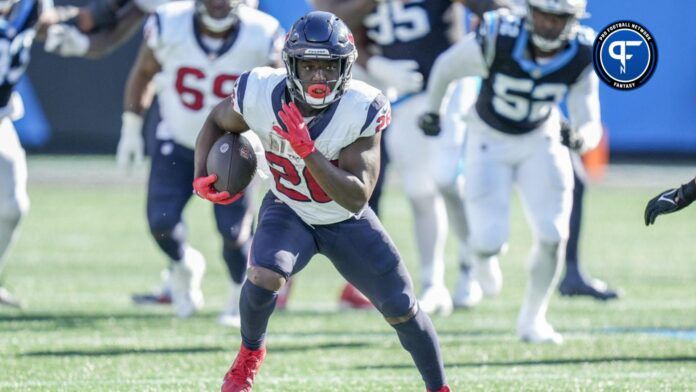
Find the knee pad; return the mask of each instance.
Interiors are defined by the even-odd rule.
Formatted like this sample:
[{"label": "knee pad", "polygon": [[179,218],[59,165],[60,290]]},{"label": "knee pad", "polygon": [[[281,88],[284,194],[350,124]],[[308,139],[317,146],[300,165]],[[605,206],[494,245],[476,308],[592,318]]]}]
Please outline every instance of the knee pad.
[{"label": "knee pad", "polygon": [[491,230],[488,234],[477,232],[476,228],[472,228],[470,242],[470,246],[473,253],[482,257],[489,257],[498,255],[504,252],[506,248],[506,239],[504,234]]},{"label": "knee pad", "polygon": [[288,280],[278,272],[262,267],[253,266],[248,269],[247,274],[248,279],[253,285],[265,290],[277,293]]},{"label": "knee pad", "polygon": [[399,318],[410,314],[411,309],[415,306],[416,300],[410,293],[404,292],[398,292],[389,296],[380,303],[374,305],[377,305],[379,310],[383,315],[387,319]]},{"label": "knee pad", "polygon": [[26,215],[29,209],[29,204],[28,197],[24,200],[17,198],[9,198],[4,200],[0,201],[0,219],[18,224],[21,219]]}]

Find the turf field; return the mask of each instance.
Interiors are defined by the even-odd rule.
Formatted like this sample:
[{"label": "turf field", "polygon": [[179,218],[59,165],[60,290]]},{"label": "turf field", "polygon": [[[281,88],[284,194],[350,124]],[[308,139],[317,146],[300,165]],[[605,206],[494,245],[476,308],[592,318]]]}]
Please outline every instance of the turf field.
[{"label": "turf field", "polygon": [[[206,306],[202,314],[188,320],[173,319],[165,309],[135,308],[129,301],[129,294],[155,286],[166,261],[148,235],[144,214],[143,171],[128,177],[117,175],[109,158],[30,158],[32,211],[24,224],[20,240],[11,253],[4,281],[29,304],[23,311],[0,308],[0,391],[216,391],[240,343],[238,331],[221,328],[214,322],[227,294],[226,278],[209,205],[196,199],[187,210],[191,243],[208,257],[208,272],[205,279]],[[642,223],[642,208],[653,193],[691,177],[687,174],[669,177],[656,168],[651,179],[644,181],[640,169],[612,175],[589,191],[582,249],[586,267],[596,275],[624,289],[624,300],[603,304],[584,299],[553,298],[548,318],[567,339],[562,347],[532,346],[518,342],[513,328],[526,281],[525,262],[530,239],[518,204],[514,210],[510,250],[503,259],[505,285],[501,296],[487,301],[474,311],[460,311],[447,318],[433,318],[440,337],[449,380],[454,390],[621,390],[696,390],[696,208],[658,219],[658,225],[647,230]],[[336,301],[342,282],[327,260],[316,257],[297,279],[289,311],[273,315],[269,333],[268,356],[256,384],[258,391],[420,391],[425,390],[407,352],[402,350],[394,333],[376,312],[337,312]],[[385,224],[408,262],[416,283],[418,274],[408,206],[395,185],[391,185],[384,201]],[[456,277],[455,246],[448,247],[448,283],[452,288]]]}]

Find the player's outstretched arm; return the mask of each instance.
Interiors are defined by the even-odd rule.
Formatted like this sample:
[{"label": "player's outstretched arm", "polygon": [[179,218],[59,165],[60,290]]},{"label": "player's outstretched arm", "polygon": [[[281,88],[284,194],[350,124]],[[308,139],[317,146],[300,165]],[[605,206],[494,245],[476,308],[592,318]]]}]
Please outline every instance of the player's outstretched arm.
[{"label": "player's outstretched arm", "polygon": [[88,35],[89,41],[89,48],[85,56],[89,58],[102,58],[120,47],[138,32],[141,28],[145,13],[141,10],[133,3],[128,3],[117,11],[117,22],[110,28],[104,29]]},{"label": "player's outstretched arm", "polygon": [[488,67],[484,58],[481,47],[474,33],[470,33],[460,41],[438,56],[431,71],[427,90],[428,100],[428,107],[424,108],[425,112],[419,117],[418,125],[427,136],[437,136],[440,132],[440,119],[439,114],[441,104],[450,83],[458,79],[468,76],[488,76]]},{"label": "player's outstretched arm", "polygon": [[65,23],[68,21],[55,18],[46,17],[40,26],[38,40],[45,40],[45,50],[64,57],[76,57],[99,58],[103,57],[119,47],[134,35],[140,28],[145,13],[134,2],[96,0],[79,9],[73,17],[75,24]]},{"label": "player's outstretched arm", "polygon": [[485,77],[488,73],[488,67],[485,61],[480,44],[478,42],[474,33],[470,33],[460,41],[438,56],[431,71],[428,88],[428,106],[427,110],[434,113],[438,113],[443,99],[450,83],[458,79],[469,76],[480,76]]},{"label": "player's outstretched arm", "polygon": [[657,216],[678,211],[691,204],[696,198],[696,178],[678,188],[666,190],[650,200],[646,206],[644,214],[644,218],[646,226],[654,224]]},{"label": "player's outstretched arm", "polygon": [[129,168],[134,164],[141,164],[144,159],[144,141],[142,136],[143,112],[150,105],[153,95],[149,86],[154,76],[161,68],[152,51],[144,42],[140,49],[136,62],[131,70],[124,94],[124,109],[122,115],[122,124],[119,143],[117,147],[116,156],[118,166],[125,169]]}]

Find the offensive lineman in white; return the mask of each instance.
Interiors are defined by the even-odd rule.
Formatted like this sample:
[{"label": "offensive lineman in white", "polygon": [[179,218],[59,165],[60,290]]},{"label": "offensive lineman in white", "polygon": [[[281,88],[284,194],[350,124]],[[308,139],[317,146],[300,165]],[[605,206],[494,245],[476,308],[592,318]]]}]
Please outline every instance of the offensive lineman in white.
[{"label": "offensive lineman in white", "polygon": [[[172,301],[175,313],[180,317],[187,317],[202,306],[203,300],[200,284],[205,267],[203,256],[187,244],[181,213],[192,194],[193,166],[193,150],[197,133],[211,108],[231,93],[235,80],[247,69],[277,63],[283,35],[278,22],[268,15],[240,4],[238,0],[174,1],[161,7],[148,20],[145,27],[145,39],[127,84],[120,143],[116,155],[121,163],[130,164],[138,160],[143,151],[142,116],[148,96],[148,86],[153,80],[159,100],[162,120],[157,129],[158,146],[153,154],[148,190],[147,216],[150,229],[159,247],[170,257]],[[243,281],[252,228],[253,215],[248,206],[249,201],[244,198],[236,202],[214,208],[217,226],[223,240],[223,255],[232,279],[230,299],[219,320],[222,325],[239,326],[238,306],[240,285]],[[252,139],[261,151],[260,142]],[[262,169],[264,156],[259,156]]]},{"label": "offensive lineman in white", "polygon": [[546,320],[548,301],[556,283],[567,239],[573,180],[569,151],[560,141],[560,115],[556,104],[566,97],[572,129],[582,141],[583,149],[592,149],[598,144],[602,131],[600,117],[597,78],[592,69],[592,31],[578,26],[577,19],[585,16],[586,0],[528,0],[528,17],[522,18],[502,11],[487,13],[477,35],[473,33],[441,55],[434,66],[428,91],[430,112],[421,117],[421,127],[434,133],[439,126],[437,112],[449,82],[465,76],[482,76],[483,84],[476,105],[470,110],[465,154],[466,186],[466,203],[471,231],[470,243],[479,277],[502,284],[501,277],[494,274],[497,258],[507,241],[510,198],[513,184],[517,186],[534,234],[534,245],[531,252],[529,286],[518,318],[517,333],[523,341],[561,343],[563,339]]}]

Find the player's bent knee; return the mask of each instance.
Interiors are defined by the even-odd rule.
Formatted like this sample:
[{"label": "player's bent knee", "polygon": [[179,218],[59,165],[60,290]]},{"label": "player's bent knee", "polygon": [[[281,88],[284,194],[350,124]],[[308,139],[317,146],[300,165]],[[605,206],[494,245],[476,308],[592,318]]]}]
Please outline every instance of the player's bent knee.
[{"label": "player's bent knee", "polygon": [[547,244],[560,243],[568,240],[569,233],[569,229],[557,227],[550,225],[548,227],[540,229],[537,234],[540,242]]},{"label": "player's bent knee", "polygon": [[14,224],[18,224],[21,219],[28,213],[29,207],[29,202],[23,202],[14,198],[10,198],[0,202],[0,219]]},{"label": "player's bent knee", "polygon": [[385,320],[391,325],[397,325],[405,322],[411,319],[416,315],[418,311],[418,306],[416,302],[412,307],[402,314],[398,316],[385,316]]},{"label": "player's bent knee", "polygon": [[286,281],[285,277],[278,273],[264,267],[252,266],[247,271],[247,279],[248,279],[257,286],[272,291],[276,292],[280,290]]},{"label": "player's bent knee", "polygon": [[406,292],[399,291],[389,297],[381,301],[377,301],[375,304],[388,322],[392,324],[403,322],[404,317],[410,318],[408,316],[415,307],[417,310],[417,302],[413,296]]},{"label": "player's bent knee", "polygon": [[171,217],[164,213],[160,213],[156,214],[148,214],[148,222],[151,233],[155,234],[156,233],[169,232],[173,231],[179,222],[179,218]]},{"label": "player's bent knee", "polygon": [[472,251],[477,255],[484,257],[489,257],[498,255],[504,250],[506,239],[502,236],[492,236],[485,238],[476,237],[472,235],[471,242]]}]

